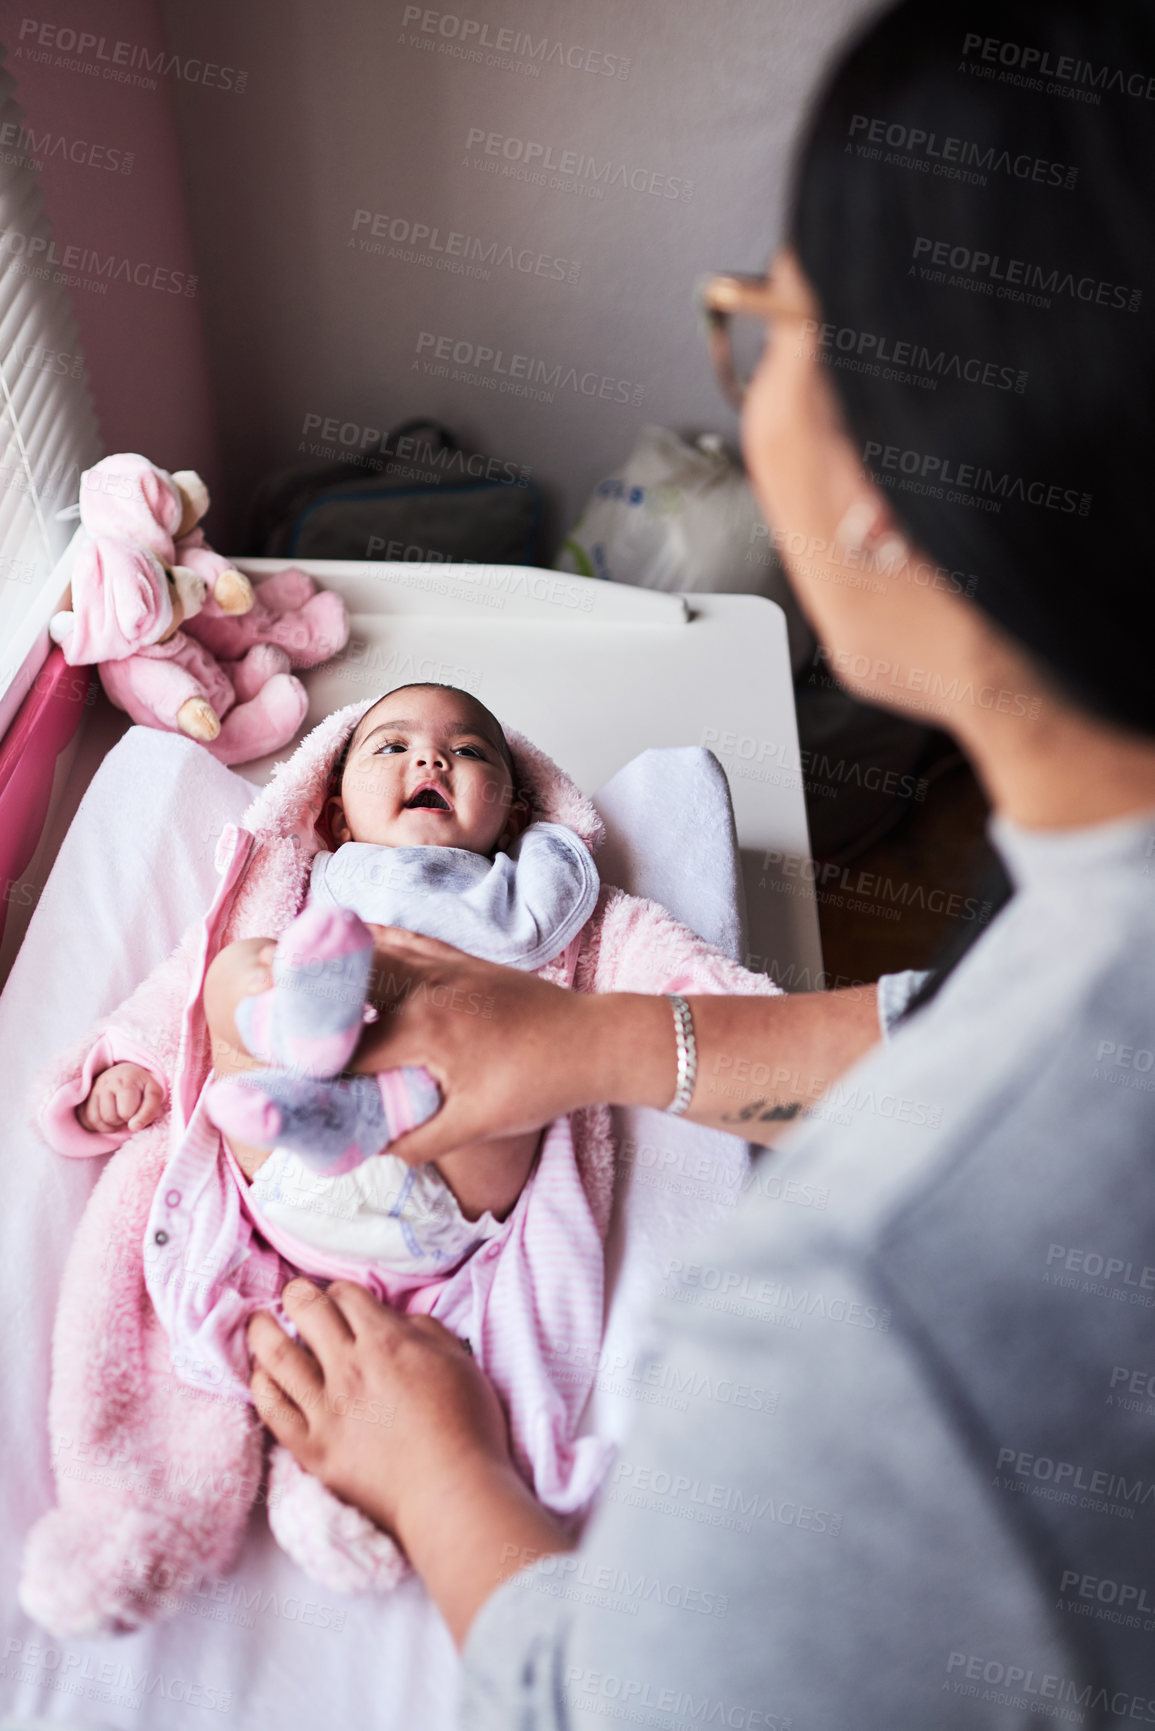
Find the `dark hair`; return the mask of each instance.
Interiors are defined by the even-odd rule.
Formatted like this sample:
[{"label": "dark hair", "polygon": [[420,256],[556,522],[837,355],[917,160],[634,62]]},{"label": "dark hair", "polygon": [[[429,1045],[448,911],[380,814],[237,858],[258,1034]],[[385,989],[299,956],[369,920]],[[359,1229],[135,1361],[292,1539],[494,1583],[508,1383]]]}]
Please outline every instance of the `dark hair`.
[{"label": "dark hair", "polygon": [[[1155,408],[1155,224],[1150,207],[1155,178],[1155,5],[1143,0],[903,0],[874,20],[840,56],[805,125],[795,177],[789,236],[821,306],[832,379],[858,450],[911,541],[949,571],[1070,700],[1106,720],[1155,734],[1155,682],[1150,673],[1155,604],[1146,506]],[[934,389],[886,373],[891,372],[933,376]]]},{"label": "dark hair", "polygon": [[[1155,75],[1155,8],[1143,0],[902,0],[865,27],[838,59],[805,124],[795,176],[789,236],[821,306],[834,385],[859,453],[912,542],[946,569],[1070,699],[1106,720],[1155,734],[1155,684],[1149,669],[1155,610],[1145,506],[1155,405],[1155,225],[1148,207],[1155,178],[1155,128],[1147,98]],[[986,925],[975,923],[945,947],[905,1014],[928,1003]],[[981,887],[994,918],[1013,891],[996,856]],[[933,390],[902,376],[934,376]]]}]

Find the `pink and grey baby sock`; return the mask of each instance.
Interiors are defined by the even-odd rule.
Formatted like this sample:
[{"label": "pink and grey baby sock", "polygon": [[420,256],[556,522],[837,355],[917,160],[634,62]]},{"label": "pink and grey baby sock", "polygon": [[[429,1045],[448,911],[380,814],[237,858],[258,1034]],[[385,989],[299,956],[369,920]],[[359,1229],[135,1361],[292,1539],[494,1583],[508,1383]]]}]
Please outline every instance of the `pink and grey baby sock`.
[{"label": "pink and grey baby sock", "polygon": [[272,988],[243,1000],[234,1015],[238,1030],[251,1054],[280,1068],[246,1073],[214,1083],[205,1102],[211,1119],[223,1132],[255,1147],[285,1147],[296,1153],[313,1169],[330,1176],[349,1171],[434,1114],[442,1101],[436,1084],[425,1068],[409,1067],[335,1080],[353,1055],[362,1028],[372,961],[372,937],[362,919],[348,909],[308,906],[281,936],[274,958]]},{"label": "pink and grey baby sock", "polygon": [[245,998],[237,1007],[234,1020],[250,1054],[267,1062],[309,1077],[331,1077],[343,1070],[352,1056],[362,1028],[373,954],[371,933],[358,915],[349,909],[308,905],[283,933],[274,952],[272,988],[263,993]]}]

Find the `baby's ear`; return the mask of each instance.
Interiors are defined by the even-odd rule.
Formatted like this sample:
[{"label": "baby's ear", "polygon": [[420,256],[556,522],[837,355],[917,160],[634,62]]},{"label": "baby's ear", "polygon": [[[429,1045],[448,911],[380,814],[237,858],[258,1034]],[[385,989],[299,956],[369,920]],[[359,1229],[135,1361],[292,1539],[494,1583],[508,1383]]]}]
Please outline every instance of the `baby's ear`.
[{"label": "baby's ear", "polygon": [[339,796],[331,795],[326,799],[317,827],[319,831],[331,838],[334,847],[342,845],[351,839],[350,828]]},{"label": "baby's ear", "polygon": [[501,851],[507,851],[527,829],[534,820],[532,796],[527,790],[515,787],[506,822],[496,847]]}]

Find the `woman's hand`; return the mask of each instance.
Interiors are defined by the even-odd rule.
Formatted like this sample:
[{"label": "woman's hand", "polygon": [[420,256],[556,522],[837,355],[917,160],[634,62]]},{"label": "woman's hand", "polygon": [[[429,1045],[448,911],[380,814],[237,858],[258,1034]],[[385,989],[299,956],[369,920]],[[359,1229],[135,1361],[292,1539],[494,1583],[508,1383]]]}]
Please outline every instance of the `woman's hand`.
[{"label": "woman's hand", "polygon": [[285,1286],[281,1299],[302,1340],[294,1343],[265,1311],[251,1317],[246,1335],[255,1363],[251,1384],[256,1409],[276,1438],[323,1484],[395,1535],[423,1577],[458,1641],[463,1640],[475,1612],[499,1583],[535,1555],[569,1549],[571,1542],[522,1482],[511,1460],[506,1419],[494,1389],[461,1342],[433,1318],[399,1316],[352,1282],[335,1282],[324,1292],[302,1277]]},{"label": "woman's hand", "polygon": [[249,1322],[248,1340],[255,1362],[251,1389],[260,1417],[306,1469],[337,1494],[399,1537],[408,1511],[434,1485],[483,1464],[512,1470],[506,1420],[494,1389],[460,1341],[434,1319],[424,1316],[406,1317],[379,1304],[366,1290],[352,1282],[336,1281],[324,1291],[302,1277],[285,1286],[282,1301],[302,1340],[295,1343],[267,1312],[257,1312]]},{"label": "woman's hand", "polygon": [[[666,1109],[674,1095],[677,1072],[675,1026],[667,997],[642,993],[583,994],[559,988],[531,974],[479,960],[433,938],[376,925],[374,991],[381,1018],[364,1031],[351,1069],[371,1073],[402,1065],[423,1065],[437,1081],[445,1103],[431,1118],[390,1145],[390,1151],[411,1164],[429,1162],[482,1141],[536,1129],[567,1112],[596,1103]],[[767,995],[695,994],[690,998],[698,1053],[698,1080],[687,1115],[688,1120],[770,1146],[797,1112],[815,1103],[831,1083],[878,1041],[880,1034],[875,986],[838,991]]]},{"label": "woman's hand", "polygon": [[96,1078],[88,1096],[75,1112],[78,1121],[86,1131],[108,1134],[124,1130],[134,1132],[152,1125],[164,1107],[165,1089],[147,1069],[129,1062],[120,1062],[109,1067]]},{"label": "woman's hand", "polygon": [[438,940],[394,928],[373,926],[376,950],[372,993],[381,1018],[365,1030],[351,1069],[367,1073],[405,1064],[424,1065],[438,1082],[445,1102],[433,1118],[394,1142],[390,1150],[412,1164],[426,1162],[488,1138],[533,1130],[578,1107],[602,1101],[665,1106],[674,1091],[676,1053],[670,1009],[664,998],[622,994],[586,995],[568,991],[526,972],[479,960]]}]

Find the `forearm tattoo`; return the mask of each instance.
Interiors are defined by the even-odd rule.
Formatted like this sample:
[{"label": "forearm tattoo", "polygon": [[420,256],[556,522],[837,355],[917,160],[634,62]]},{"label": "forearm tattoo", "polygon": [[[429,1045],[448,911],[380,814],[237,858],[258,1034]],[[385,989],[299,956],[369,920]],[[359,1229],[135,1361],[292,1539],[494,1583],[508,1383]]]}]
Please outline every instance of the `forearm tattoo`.
[{"label": "forearm tattoo", "polygon": [[780,1103],[772,1104],[768,1098],[761,1098],[747,1103],[735,1113],[724,1115],[722,1119],[723,1123],[746,1123],[753,1121],[764,1123],[774,1121],[789,1120],[795,1117],[803,1107],[801,1102]]}]

